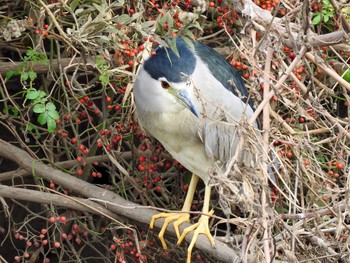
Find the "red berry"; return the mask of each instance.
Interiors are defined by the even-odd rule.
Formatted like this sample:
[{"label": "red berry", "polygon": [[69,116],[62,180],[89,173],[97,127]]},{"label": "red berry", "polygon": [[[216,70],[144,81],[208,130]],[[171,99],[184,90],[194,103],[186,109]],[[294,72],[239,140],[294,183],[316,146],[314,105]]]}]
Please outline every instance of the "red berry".
[{"label": "red berry", "polygon": [[73,137],[71,140],[71,143],[74,144],[77,142],[77,138]]},{"label": "red berry", "polygon": [[187,185],[189,184],[184,184],[183,186],[183,190],[186,191],[187,191],[189,186]]},{"label": "red berry", "polygon": [[45,29],[48,29],[49,27],[48,23],[47,25],[46,23],[44,26]]},{"label": "red berry", "polygon": [[144,155],[140,155],[139,158],[138,158],[140,163],[146,162],[145,161],[146,159]]},{"label": "red berry", "polygon": [[66,222],[67,219],[66,216],[60,216],[58,220],[63,223]]},{"label": "red berry", "polygon": [[144,50],[144,46],[142,45],[141,44],[138,48],[139,51],[143,51]]},{"label": "red berry", "polygon": [[112,98],[108,96],[106,98],[106,102],[109,103],[112,101]]},{"label": "red berry", "polygon": [[110,250],[114,250],[118,247],[114,244],[111,244],[110,249]]},{"label": "red berry", "polygon": [[144,165],[140,164],[139,163],[138,168],[140,171],[145,171],[146,169]]},{"label": "red berry", "polygon": [[155,184],[156,183],[160,181],[161,181],[161,176],[157,175],[159,176],[156,176],[154,179]]},{"label": "red berry", "polygon": [[43,36],[43,37],[47,37],[48,36],[48,32],[46,30],[42,30],[41,33]]},{"label": "red berry", "polygon": [[147,146],[143,145],[142,145],[140,149],[142,150],[140,151],[146,151],[147,150]]},{"label": "red berry", "polygon": [[338,169],[343,169],[344,166],[343,165],[341,162],[338,162],[337,165],[336,165]]},{"label": "red berry", "polygon": [[59,248],[61,246],[59,242],[55,241],[57,242],[54,242],[54,246],[55,248]]}]

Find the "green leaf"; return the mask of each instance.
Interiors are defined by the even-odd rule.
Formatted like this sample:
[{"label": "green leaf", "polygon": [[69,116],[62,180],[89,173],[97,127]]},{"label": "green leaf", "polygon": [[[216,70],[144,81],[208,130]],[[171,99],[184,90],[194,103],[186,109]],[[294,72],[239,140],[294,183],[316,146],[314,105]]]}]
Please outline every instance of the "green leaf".
[{"label": "green leaf", "polygon": [[73,0],[70,5],[71,11],[72,9],[73,13],[77,6],[78,8],[79,5],[79,1],[77,0]]},{"label": "green leaf", "polygon": [[190,39],[195,40],[195,37],[191,30],[188,29],[187,28],[184,32],[186,36],[188,36]]},{"label": "green leaf", "polygon": [[56,110],[56,106],[51,102],[48,102],[46,105],[46,109],[49,111],[55,111]]},{"label": "green leaf", "polygon": [[37,76],[36,72],[32,71],[29,71],[28,74],[30,80],[33,81],[37,78]]},{"label": "green leaf", "polygon": [[347,70],[342,72],[342,74],[341,74],[343,79],[348,82],[350,83],[350,70],[349,69]]},{"label": "green leaf", "polygon": [[26,55],[29,57],[34,56],[32,55],[36,54],[36,51],[31,49],[30,49],[26,51]]},{"label": "green leaf", "polygon": [[45,110],[45,112],[41,113],[38,117],[37,121],[42,125],[46,124],[48,118],[48,114]]},{"label": "green leaf", "polygon": [[56,111],[48,111],[48,113],[49,117],[55,120],[58,120],[59,118],[60,117],[58,112]]},{"label": "green leaf", "polygon": [[323,19],[326,24],[329,20],[329,16],[328,15],[325,15],[324,14]]},{"label": "green leaf", "polygon": [[45,97],[46,95],[47,94],[43,91],[39,91],[39,93],[38,97],[41,98]]},{"label": "green leaf", "polygon": [[26,81],[27,80],[29,76],[28,72],[21,72],[21,81]]},{"label": "green leaf", "polygon": [[6,71],[6,77],[5,75],[6,79],[9,79],[15,75],[15,71],[11,70],[10,69],[7,73]]},{"label": "green leaf", "polygon": [[318,13],[312,20],[312,24],[314,25],[318,25],[320,23],[321,19],[321,15]]},{"label": "green leaf", "polygon": [[28,89],[26,95],[26,99],[28,99],[33,100],[39,96],[39,91],[37,91],[37,90],[33,88],[34,89]]},{"label": "green leaf", "polygon": [[173,52],[179,57],[180,55],[178,50],[176,46],[176,39],[174,39],[176,38],[172,39],[169,41],[167,41],[167,43]]},{"label": "green leaf", "polygon": [[27,126],[27,130],[30,132],[36,127],[32,124],[30,122]]},{"label": "green leaf", "polygon": [[54,132],[56,128],[56,124],[57,125],[55,120],[53,118],[49,117],[47,119],[47,124],[48,132]]},{"label": "green leaf", "polygon": [[39,92],[37,97],[32,101],[35,103],[42,103],[42,104],[46,102],[47,98],[46,97],[46,93],[43,91],[37,91]]},{"label": "green leaf", "polygon": [[37,104],[33,107],[33,111],[36,113],[41,113],[45,112],[45,105],[43,104]]},{"label": "green leaf", "polygon": [[93,5],[100,14],[102,10],[102,6],[101,6],[97,4],[93,3]]},{"label": "green leaf", "polygon": [[142,23],[141,25],[142,29],[147,29],[153,27],[156,22],[157,21],[152,21],[154,20],[151,21],[147,21]]},{"label": "green leaf", "polygon": [[131,17],[129,15],[125,14],[118,16],[114,19],[112,21],[116,23],[120,22],[122,23],[126,23],[131,21]]},{"label": "green leaf", "polygon": [[192,40],[187,37],[182,37],[182,38],[187,45],[193,50],[194,50],[194,43],[191,41]]},{"label": "green leaf", "polygon": [[18,108],[14,107],[15,106],[10,106],[10,108],[14,116],[17,117],[19,115],[19,111]]}]

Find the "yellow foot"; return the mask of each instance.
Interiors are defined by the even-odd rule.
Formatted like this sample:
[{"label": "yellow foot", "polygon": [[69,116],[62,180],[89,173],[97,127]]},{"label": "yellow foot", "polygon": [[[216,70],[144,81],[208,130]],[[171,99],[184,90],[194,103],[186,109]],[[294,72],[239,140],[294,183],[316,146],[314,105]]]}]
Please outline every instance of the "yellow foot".
[{"label": "yellow foot", "polygon": [[[180,245],[181,243],[189,232],[194,231],[193,237],[187,251],[187,263],[191,263],[191,257],[193,248],[198,238],[199,234],[203,234],[206,235],[211,243],[212,247],[216,246],[215,245],[214,239],[211,234],[208,226],[209,216],[202,215],[196,224],[186,228],[179,239],[177,244]],[[215,212],[212,210],[208,213],[211,215]]]},{"label": "yellow foot", "polygon": [[173,225],[178,239],[180,238],[179,225],[183,223],[184,222],[189,222],[190,217],[188,213],[184,212],[182,213],[161,213],[153,216],[151,221],[150,224],[150,228],[153,229],[155,221],[160,218],[165,218],[165,220],[161,230],[158,236],[161,241],[163,248],[167,249],[167,245],[165,241],[164,236],[167,226],[173,221],[175,221]]}]

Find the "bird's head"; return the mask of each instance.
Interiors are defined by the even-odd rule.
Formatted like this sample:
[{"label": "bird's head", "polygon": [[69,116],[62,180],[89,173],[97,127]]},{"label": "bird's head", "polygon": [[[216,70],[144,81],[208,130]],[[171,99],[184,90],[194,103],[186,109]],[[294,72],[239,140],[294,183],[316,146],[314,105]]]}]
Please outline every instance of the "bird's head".
[{"label": "bird's head", "polygon": [[140,69],[136,80],[134,88],[136,103],[138,110],[154,112],[169,112],[176,113],[182,110],[188,110],[198,117],[198,112],[193,100],[193,84],[191,80],[191,75],[194,71],[196,66],[196,59],[191,48],[182,41],[177,43],[178,55],[169,48],[161,46],[156,50],[156,54],[149,58]]}]

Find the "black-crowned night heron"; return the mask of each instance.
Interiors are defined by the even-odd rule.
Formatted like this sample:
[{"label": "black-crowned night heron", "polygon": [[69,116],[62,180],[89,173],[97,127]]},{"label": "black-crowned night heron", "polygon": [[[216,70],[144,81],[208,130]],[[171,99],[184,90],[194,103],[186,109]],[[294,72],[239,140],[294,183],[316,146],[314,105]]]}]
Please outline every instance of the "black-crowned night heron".
[{"label": "black-crowned night heron", "polygon": [[219,161],[224,164],[234,155],[238,144],[237,126],[243,117],[249,118],[253,113],[253,107],[247,102],[248,93],[240,76],[234,68],[221,56],[211,48],[203,44],[196,42],[190,45],[180,38],[176,38],[176,45],[177,52],[163,46],[158,47],[155,54],[145,61],[139,70],[134,89],[134,93],[138,117],[143,127],[162,144],[169,153],[193,174],[182,210],[182,212],[190,212],[191,205],[199,177],[205,182],[205,193],[202,213],[208,215],[202,215],[197,223],[185,229],[180,236],[179,225],[184,222],[189,222],[190,213],[161,213],[153,217],[150,225],[152,229],[156,219],[165,218],[164,224],[159,234],[163,247],[167,247],[164,237],[165,230],[170,222],[174,221],[174,227],[180,244],[189,231],[194,231],[193,238],[188,249],[187,262],[190,262],[191,253],[199,234],[205,234],[214,247],[214,241],[208,226],[209,215],[213,213],[209,208],[211,189],[209,172],[213,170],[215,163]]}]

